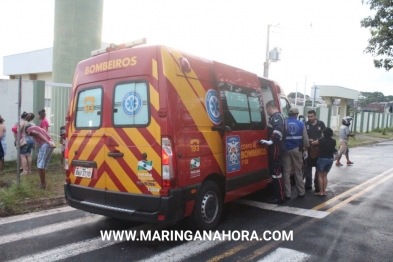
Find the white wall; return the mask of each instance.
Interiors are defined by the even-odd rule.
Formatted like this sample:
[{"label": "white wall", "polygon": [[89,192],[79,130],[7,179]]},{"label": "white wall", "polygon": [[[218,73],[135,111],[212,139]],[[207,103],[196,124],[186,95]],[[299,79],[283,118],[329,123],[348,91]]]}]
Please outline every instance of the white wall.
[{"label": "white wall", "polygon": [[15,75],[34,74],[46,72],[52,72],[53,52],[53,47],[49,48],[23,53],[6,56],[3,57],[3,75]]},{"label": "white wall", "polygon": [[[5,159],[7,161],[11,160],[15,160],[17,156],[17,152],[14,143],[14,137],[11,129],[14,125],[20,118],[18,115],[18,84],[19,80],[0,80],[0,114],[5,121],[4,123],[6,127],[6,137],[7,149]],[[33,103],[32,99],[33,95],[33,81],[22,81],[22,94],[21,109],[21,113],[24,111],[29,112],[33,112]]]}]

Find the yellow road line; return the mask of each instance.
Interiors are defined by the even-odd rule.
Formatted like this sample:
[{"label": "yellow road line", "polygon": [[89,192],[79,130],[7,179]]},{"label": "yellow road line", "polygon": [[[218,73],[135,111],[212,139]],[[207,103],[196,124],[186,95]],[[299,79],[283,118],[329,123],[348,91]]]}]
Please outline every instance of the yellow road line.
[{"label": "yellow road line", "polygon": [[[370,183],[375,180],[380,178],[393,170],[392,168],[364,182],[325,202],[311,209],[314,210],[318,210],[336,201],[354,191]],[[370,190],[381,183],[393,177],[393,173],[385,177],[345,200],[339,203],[326,211],[332,213],[351,201]],[[216,262],[233,255],[241,251],[259,243],[257,240],[252,242],[247,242],[240,244],[220,255],[214,257],[208,260],[210,262]],[[277,246],[284,241],[280,241],[276,242],[272,242],[254,251],[249,255],[241,260],[243,261],[248,261],[260,256]],[[295,228],[293,232],[300,232],[311,225],[319,221],[319,219],[313,218]]]},{"label": "yellow road line", "polygon": [[345,200],[336,205],[331,208],[326,211],[331,213],[337,210],[351,201],[362,195],[372,189],[386,180],[387,180],[393,177],[393,173],[388,176],[373,184],[359,192]]},{"label": "yellow road line", "polygon": [[337,196],[332,198],[325,202],[319,205],[311,209],[313,210],[318,210],[336,201],[354,191],[373,181],[374,180],[379,178],[392,171],[393,171],[393,168],[390,169],[366,181],[348,190]]},{"label": "yellow road line", "polygon": [[[261,247],[261,248],[254,250],[252,253],[238,261],[239,262],[253,261],[256,258],[261,256],[270,250],[280,245],[283,241],[273,241],[275,242],[271,242],[266,245]],[[299,233],[317,222],[320,219],[314,218],[311,220],[301,224],[293,230],[294,234]]]},{"label": "yellow road line", "polygon": [[[359,192],[345,200],[339,203],[328,210],[326,211],[331,213],[337,210],[356,198],[372,189],[378,185],[389,179],[393,177],[393,173],[371,185]],[[281,244],[284,241],[280,241],[276,242],[272,242],[252,252],[251,254],[239,261],[249,261],[261,256],[265,253]],[[319,220],[315,218],[310,221],[305,222],[294,229],[294,234],[302,231],[318,221]],[[389,170],[374,178],[379,177],[392,170]],[[361,184],[363,185],[366,184],[372,180],[374,180],[375,179],[371,179]],[[349,189],[347,192],[350,191]]]},{"label": "yellow road line", "polygon": [[[251,245],[249,242],[248,244],[244,243],[242,244],[237,246],[222,254],[214,257],[206,261],[209,262],[214,262],[219,261],[224,258],[228,257],[234,254],[251,246]],[[252,242],[250,242],[253,244],[256,244]]]}]

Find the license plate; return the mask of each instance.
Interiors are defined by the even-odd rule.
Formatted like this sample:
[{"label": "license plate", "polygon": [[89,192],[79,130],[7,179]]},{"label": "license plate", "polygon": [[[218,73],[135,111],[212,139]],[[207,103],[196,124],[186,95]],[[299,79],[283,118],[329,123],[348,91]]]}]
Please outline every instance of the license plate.
[{"label": "license plate", "polygon": [[94,168],[80,167],[76,167],[75,170],[75,176],[80,177],[86,178],[90,178],[92,177],[93,169]]}]

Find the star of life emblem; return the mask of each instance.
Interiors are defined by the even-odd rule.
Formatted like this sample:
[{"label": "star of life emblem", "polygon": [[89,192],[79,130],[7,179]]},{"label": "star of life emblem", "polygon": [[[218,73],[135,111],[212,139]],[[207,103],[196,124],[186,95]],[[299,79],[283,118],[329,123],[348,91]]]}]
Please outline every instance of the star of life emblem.
[{"label": "star of life emblem", "polygon": [[206,109],[209,117],[211,121],[215,124],[219,124],[222,122],[222,118],[220,110],[220,106],[218,93],[214,90],[210,89],[206,94],[205,101],[206,105]]},{"label": "star of life emblem", "polygon": [[124,96],[122,105],[123,109],[124,112],[129,116],[133,116],[139,113],[140,110],[142,105],[142,100],[140,95],[136,92],[129,92]]}]

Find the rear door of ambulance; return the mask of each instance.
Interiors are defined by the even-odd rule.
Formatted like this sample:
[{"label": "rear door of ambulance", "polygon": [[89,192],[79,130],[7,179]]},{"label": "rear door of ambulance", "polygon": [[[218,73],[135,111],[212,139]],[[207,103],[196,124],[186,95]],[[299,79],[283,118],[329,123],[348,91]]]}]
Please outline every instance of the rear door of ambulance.
[{"label": "rear door of ambulance", "polygon": [[[71,196],[76,199],[90,203],[105,205],[105,195],[106,181],[104,173],[101,167],[104,162],[105,132],[104,121],[102,117],[102,113],[105,108],[104,103],[104,91],[106,87],[106,73],[101,73],[95,76],[96,81],[92,81],[94,77],[89,75],[89,71],[77,70],[76,78],[81,84],[77,86],[72,100],[70,106],[72,114],[70,114],[72,124],[69,129],[68,154],[71,161],[69,170],[70,174],[69,177],[71,186],[69,188]],[[85,66],[82,61],[82,65],[78,65],[78,70]],[[102,56],[99,60],[104,61]]]},{"label": "rear door of ambulance", "polygon": [[237,68],[214,62],[214,67],[222,104],[223,118],[223,124],[231,130],[225,132],[224,139],[224,148],[226,155],[227,191],[235,190],[247,186],[251,186],[268,178],[268,163],[267,148],[257,143],[262,139],[267,139],[267,128],[266,119],[264,111],[264,99],[260,87],[259,79],[256,75]]},{"label": "rear door of ambulance", "polygon": [[[70,176],[71,186],[71,194],[74,198],[87,202],[116,208],[149,212],[157,211],[160,205],[160,199],[159,195],[161,180],[161,152],[160,129],[158,122],[158,113],[159,106],[157,60],[156,47],[146,47],[120,50],[100,55],[93,59],[83,61],[81,67],[86,69],[83,73],[81,69],[79,74],[84,74],[87,84],[83,84],[77,87],[75,103],[75,129],[69,143],[69,153],[72,160],[73,171]],[[97,79],[102,81],[93,81]]]},{"label": "rear door of ambulance", "polygon": [[157,47],[143,47],[141,48],[125,49],[110,53],[109,61],[122,66],[114,70],[108,71],[107,91],[105,99],[108,106],[103,114],[106,121],[105,135],[107,141],[104,154],[106,182],[106,205],[121,208],[149,212],[158,211],[160,204],[159,192],[161,188],[161,135],[158,117],[159,106],[157,60]]}]

